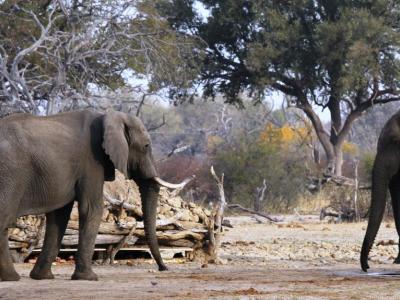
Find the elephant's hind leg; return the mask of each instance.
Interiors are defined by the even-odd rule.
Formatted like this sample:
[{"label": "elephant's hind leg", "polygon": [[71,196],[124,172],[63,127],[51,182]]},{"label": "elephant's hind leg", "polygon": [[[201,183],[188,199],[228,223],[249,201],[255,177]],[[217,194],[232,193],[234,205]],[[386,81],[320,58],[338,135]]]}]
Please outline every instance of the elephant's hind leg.
[{"label": "elephant's hind leg", "polygon": [[46,230],[44,242],[42,250],[36,263],[33,269],[30,274],[30,278],[39,280],[44,279],[53,279],[54,277],[51,271],[51,266],[55,259],[59,251],[61,244],[62,239],[65,232],[70,215],[73,204],[73,201],[65,206],[52,212],[46,214]]},{"label": "elephant's hind leg", "polygon": [[[393,214],[395,222],[396,229],[400,239],[400,177],[398,173],[391,181],[389,186],[392,202],[393,210]],[[400,243],[399,246],[399,250],[397,258],[394,261],[395,264],[400,264]]]},{"label": "elephant's hind leg", "polygon": [[20,277],[14,268],[10,252],[9,253],[8,236],[8,230],[5,228],[0,228],[0,279],[3,281],[17,281],[21,278]]}]

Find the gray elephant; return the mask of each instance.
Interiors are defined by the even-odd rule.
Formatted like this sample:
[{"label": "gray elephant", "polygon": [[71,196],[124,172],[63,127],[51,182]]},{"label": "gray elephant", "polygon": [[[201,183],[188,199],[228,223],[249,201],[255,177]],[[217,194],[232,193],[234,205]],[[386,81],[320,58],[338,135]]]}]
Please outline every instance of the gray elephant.
[{"label": "gray elephant", "polygon": [[[381,222],[384,214],[386,204],[387,190],[389,189],[391,197],[396,228],[400,237],[400,111],[393,116],[388,121],[383,128],[378,141],[377,154],[373,165],[372,178],[371,204],[369,212],[369,216],[368,225],[362,247],[361,252],[360,261],[362,270],[366,272],[369,267],[368,262],[368,255],[378,231]],[[400,253],[394,262],[400,264]]]},{"label": "gray elephant", "polygon": [[92,271],[91,264],[96,237],[101,219],[103,202],[102,195],[104,181],[112,181],[115,177],[115,169],[121,170],[127,178],[135,180],[141,193],[145,233],[151,252],[158,265],[160,271],[167,269],[160,255],[155,226],[159,184],[167,184],[158,177],[152,156],[150,136],[141,121],[136,117],[119,112],[111,112],[104,114],[88,111],[76,111],[45,117],[39,117],[26,114],[16,114],[0,119],[0,278],[4,281],[12,281],[20,278],[13,266],[8,247],[7,228],[14,224],[17,217],[32,214],[46,214],[46,229],[43,249],[30,275],[34,279],[52,279],[51,265],[59,251],[74,201],[78,201],[79,219],[79,242],[75,270],[71,279],[80,280],[97,280],[97,275]]}]

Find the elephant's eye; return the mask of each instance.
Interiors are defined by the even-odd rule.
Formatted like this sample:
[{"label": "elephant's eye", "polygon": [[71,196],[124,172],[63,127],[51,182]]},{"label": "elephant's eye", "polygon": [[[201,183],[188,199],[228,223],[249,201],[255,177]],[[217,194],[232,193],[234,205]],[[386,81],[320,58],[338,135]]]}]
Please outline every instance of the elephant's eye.
[{"label": "elephant's eye", "polygon": [[146,144],[145,146],[144,144],[144,151],[147,152],[150,146],[150,144]]}]

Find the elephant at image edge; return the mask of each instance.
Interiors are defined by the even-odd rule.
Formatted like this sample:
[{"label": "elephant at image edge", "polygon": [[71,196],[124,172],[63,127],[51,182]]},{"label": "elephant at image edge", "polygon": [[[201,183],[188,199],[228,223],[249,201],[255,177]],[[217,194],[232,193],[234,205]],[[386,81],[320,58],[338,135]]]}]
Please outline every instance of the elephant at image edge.
[{"label": "elephant at image edge", "polygon": [[[386,205],[387,191],[389,189],[392,201],[394,219],[397,232],[400,237],[400,111],[390,118],[383,128],[378,141],[377,152],[373,167],[372,174],[371,207],[370,205],[368,225],[362,247],[361,252],[360,261],[362,270],[366,272],[369,267],[368,262],[368,256],[382,221]],[[400,252],[393,263],[400,263]]]},{"label": "elephant at image edge", "polygon": [[74,201],[78,201],[79,221],[79,239],[75,270],[71,279],[97,280],[97,275],[92,271],[91,264],[95,244],[95,240],[101,220],[103,205],[102,193],[104,181],[113,181],[115,177],[115,169],[121,170],[127,178],[135,180],[141,193],[143,214],[146,238],[153,257],[156,261],[160,271],[167,270],[160,255],[155,226],[159,184],[169,184],[158,177],[152,154],[150,137],[141,121],[136,117],[120,112],[111,112],[104,114],[88,111],[76,111],[45,117],[39,117],[28,114],[16,114],[0,119],[0,279],[4,281],[18,280],[20,278],[13,266],[8,244],[7,228],[12,226],[19,216],[46,213],[46,230],[42,251],[29,277],[35,279],[52,279],[51,266],[59,251]]}]

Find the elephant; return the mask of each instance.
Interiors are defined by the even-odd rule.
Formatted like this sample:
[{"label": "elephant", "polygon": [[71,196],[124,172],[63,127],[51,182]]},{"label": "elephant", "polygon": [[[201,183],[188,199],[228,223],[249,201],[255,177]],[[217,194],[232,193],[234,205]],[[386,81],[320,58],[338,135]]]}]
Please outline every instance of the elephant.
[{"label": "elephant", "polygon": [[[387,190],[389,189],[391,197],[395,224],[397,232],[400,237],[400,110],[387,121],[382,130],[378,140],[376,157],[373,164],[372,175],[371,203],[369,211],[369,218],[366,232],[361,251],[360,260],[361,268],[365,273],[369,269],[368,260],[368,256],[380,226],[384,213],[386,204]],[[400,251],[394,263],[400,263]]]},{"label": "elephant", "polygon": [[8,244],[8,228],[15,224],[16,218],[25,215],[46,214],[45,236],[42,250],[30,274],[31,279],[54,279],[51,266],[59,251],[74,201],[78,202],[79,222],[79,238],[75,268],[71,280],[99,280],[91,267],[91,260],[94,252],[95,240],[101,220],[103,205],[102,195],[104,181],[114,181],[116,168],[128,178],[134,180],[138,185],[141,196],[145,234],[151,253],[158,265],[159,271],[168,270],[160,255],[156,232],[156,212],[160,185],[171,187],[178,187],[160,179],[157,173],[153,156],[150,136],[139,118],[121,112],[113,111],[103,113],[87,110],[81,110],[46,116],[36,116],[24,113],[11,115],[0,119],[0,280],[5,281],[18,281],[20,277],[13,265]]}]

